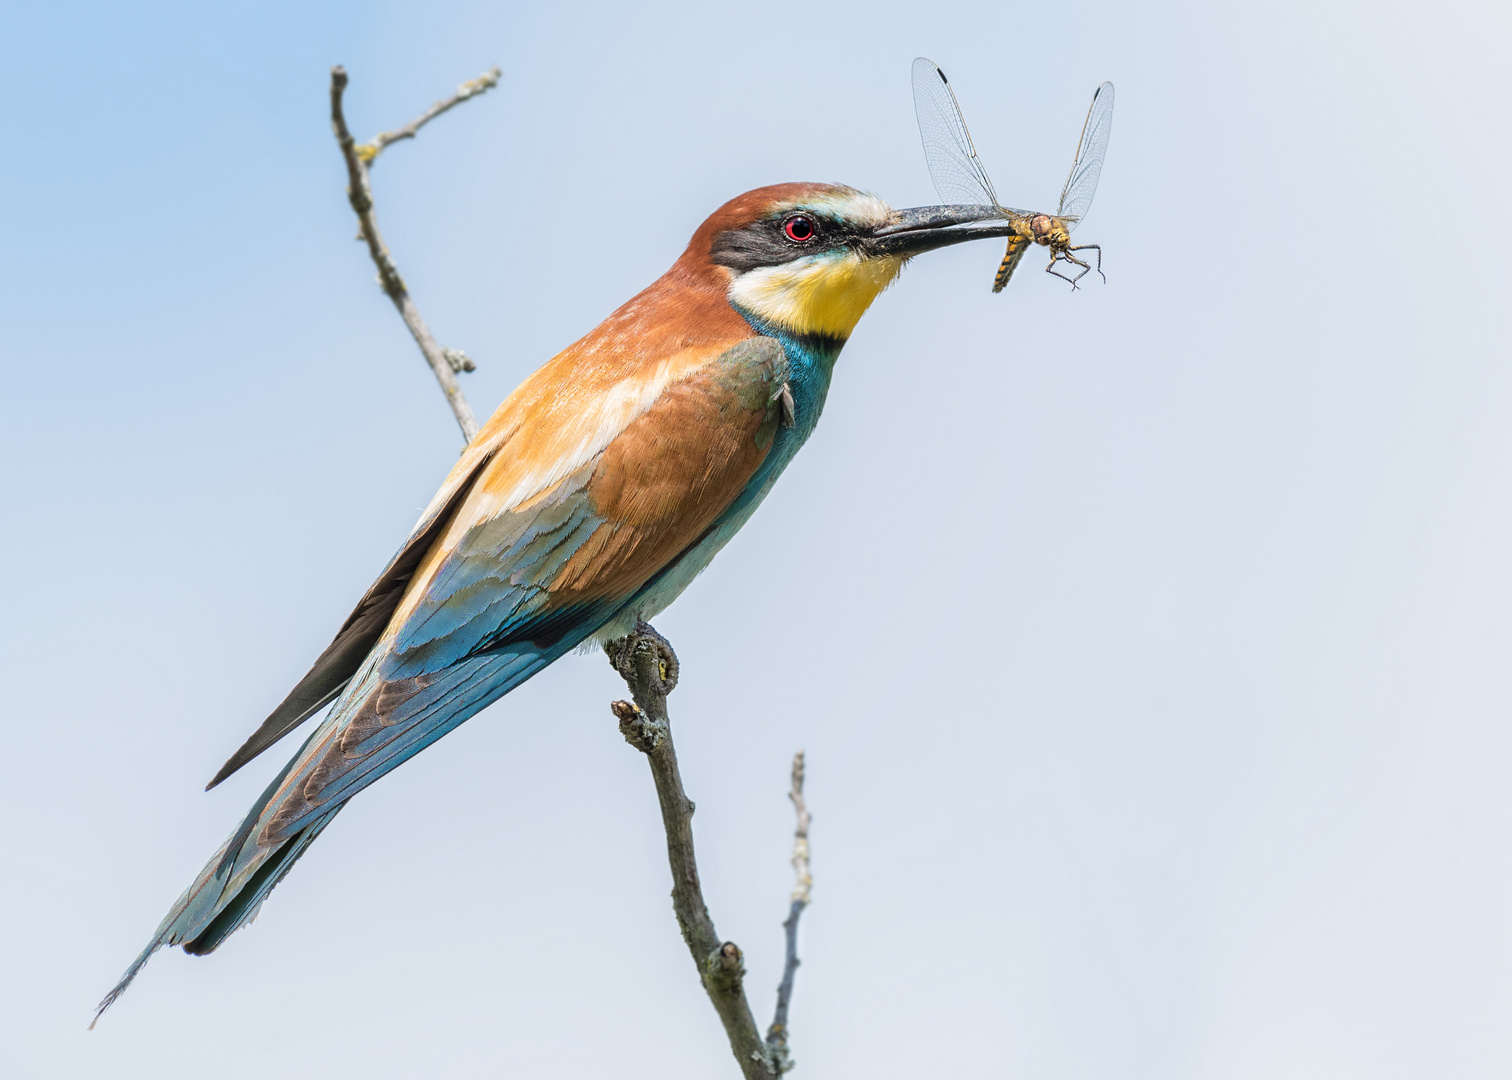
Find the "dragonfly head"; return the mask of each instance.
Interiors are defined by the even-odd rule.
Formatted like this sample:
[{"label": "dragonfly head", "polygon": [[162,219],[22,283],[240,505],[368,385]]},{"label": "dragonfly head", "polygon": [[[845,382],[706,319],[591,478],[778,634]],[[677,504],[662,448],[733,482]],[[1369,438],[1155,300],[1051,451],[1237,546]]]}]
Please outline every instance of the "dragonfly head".
[{"label": "dragonfly head", "polygon": [[1030,220],[1030,228],[1036,243],[1053,247],[1063,247],[1069,243],[1069,234],[1061,221],[1046,214],[1036,214]]},{"label": "dragonfly head", "polygon": [[906,262],[915,254],[971,239],[1008,234],[1013,231],[1001,209],[980,206],[934,207],[897,211],[875,196],[837,184],[784,184],[748,192],[723,206],[695,234],[685,258],[705,258],[728,275],[728,300],[739,312],[792,333],[846,340],[875,297],[894,280]]}]

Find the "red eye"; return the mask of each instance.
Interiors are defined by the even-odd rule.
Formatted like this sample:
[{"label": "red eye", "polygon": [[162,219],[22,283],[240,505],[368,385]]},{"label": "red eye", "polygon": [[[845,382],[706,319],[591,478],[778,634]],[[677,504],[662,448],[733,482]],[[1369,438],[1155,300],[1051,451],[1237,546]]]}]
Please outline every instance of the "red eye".
[{"label": "red eye", "polygon": [[800,215],[789,218],[784,224],[784,232],[789,239],[800,243],[805,243],[813,239],[816,233],[813,221],[805,216]]}]

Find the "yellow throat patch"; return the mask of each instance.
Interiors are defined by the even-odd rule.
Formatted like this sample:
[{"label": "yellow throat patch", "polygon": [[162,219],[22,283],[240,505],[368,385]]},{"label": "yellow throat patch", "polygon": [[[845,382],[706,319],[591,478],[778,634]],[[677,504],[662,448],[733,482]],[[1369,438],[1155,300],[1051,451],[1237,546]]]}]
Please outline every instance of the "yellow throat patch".
[{"label": "yellow throat patch", "polygon": [[846,340],[876,296],[896,278],[905,260],[899,257],[863,258],[851,251],[821,253],[778,266],[757,268],[735,277],[728,293],[730,301],[766,322],[798,334],[818,334]]}]

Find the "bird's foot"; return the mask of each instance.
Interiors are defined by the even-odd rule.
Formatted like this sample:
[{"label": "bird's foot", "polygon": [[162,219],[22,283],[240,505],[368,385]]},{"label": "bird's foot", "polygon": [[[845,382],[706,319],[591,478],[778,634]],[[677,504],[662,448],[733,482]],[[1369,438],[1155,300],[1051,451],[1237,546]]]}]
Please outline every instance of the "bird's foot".
[{"label": "bird's foot", "polygon": [[641,619],[626,637],[605,642],[604,648],[612,667],[634,687],[637,676],[635,659],[638,652],[649,652],[655,656],[657,685],[647,688],[666,696],[678,685],[679,662],[670,642],[656,631],[649,623]]}]

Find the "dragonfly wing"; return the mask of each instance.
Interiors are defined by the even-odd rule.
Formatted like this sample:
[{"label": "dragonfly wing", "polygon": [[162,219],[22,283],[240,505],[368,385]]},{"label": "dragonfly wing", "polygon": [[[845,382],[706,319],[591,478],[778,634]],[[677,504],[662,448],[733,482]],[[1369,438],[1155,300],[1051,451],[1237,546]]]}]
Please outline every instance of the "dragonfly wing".
[{"label": "dragonfly wing", "polygon": [[[1095,92],[1085,123],[1074,161],[1063,189],[1057,216],[1078,219],[1083,218],[1090,207],[1097,187],[1110,134],[1114,100],[1114,88],[1112,82],[1103,82]],[[1077,221],[1072,221],[1068,226],[1074,228]]]},{"label": "dragonfly wing", "polygon": [[928,58],[920,57],[913,62],[912,79],[916,113],[927,164],[936,189],[945,204],[998,205],[993,187],[977,155],[953,91],[943,71]]}]

